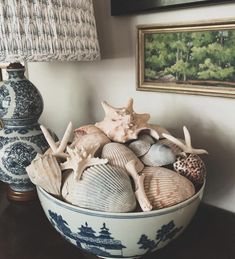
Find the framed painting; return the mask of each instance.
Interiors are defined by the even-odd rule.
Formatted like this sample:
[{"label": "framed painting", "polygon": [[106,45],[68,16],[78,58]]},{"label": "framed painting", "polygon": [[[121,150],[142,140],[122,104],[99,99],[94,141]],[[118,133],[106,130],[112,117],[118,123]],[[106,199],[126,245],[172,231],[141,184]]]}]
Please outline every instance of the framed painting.
[{"label": "framed painting", "polygon": [[216,21],[208,23],[186,24],[160,26],[156,25],[152,26],[137,26],[137,90],[157,91],[204,95],[231,97],[235,97],[235,21]]},{"label": "framed painting", "polygon": [[219,4],[228,2],[232,2],[235,0],[111,0],[111,13],[113,16],[118,15],[122,15],[134,13],[153,11],[157,11],[175,8],[184,8],[196,6],[209,5]]}]

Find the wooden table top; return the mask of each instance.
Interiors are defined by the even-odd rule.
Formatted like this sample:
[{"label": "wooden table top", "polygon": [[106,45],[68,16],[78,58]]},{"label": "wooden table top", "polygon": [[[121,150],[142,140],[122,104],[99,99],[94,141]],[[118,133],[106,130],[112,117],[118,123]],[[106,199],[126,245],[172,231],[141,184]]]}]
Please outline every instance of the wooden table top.
[{"label": "wooden table top", "polygon": [[[43,211],[38,200],[31,202],[10,202],[7,200],[3,184],[0,184],[0,259],[95,259],[96,256],[84,253],[66,241],[52,228]],[[161,259],[235,259],[235,214],[207,205],[201,204],[197,213],[188,227],[183,234],[164,248],[156,252],[143,257],[143,259],[150,259],[154,258]]]}]

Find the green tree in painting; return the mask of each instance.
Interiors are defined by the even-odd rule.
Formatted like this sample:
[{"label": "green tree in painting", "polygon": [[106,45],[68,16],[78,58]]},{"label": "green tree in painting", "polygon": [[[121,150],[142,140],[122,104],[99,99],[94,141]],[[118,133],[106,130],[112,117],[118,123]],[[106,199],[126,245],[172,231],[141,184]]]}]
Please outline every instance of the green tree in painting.
[{"label": "green tree in painting", "polygon": [[225,84],[228,80],[231,86],[235,80],[235,43],[235,30],[228,30],[218,31],[189,32],[167,33],[151,33],[146,35],[145,40],[145,78],[151,80],[162,80],[166,81],[170,78],[176,82],[185,82],[195,84],[200,83],[200,81],[210,84],[219,84],[219,82]]}]

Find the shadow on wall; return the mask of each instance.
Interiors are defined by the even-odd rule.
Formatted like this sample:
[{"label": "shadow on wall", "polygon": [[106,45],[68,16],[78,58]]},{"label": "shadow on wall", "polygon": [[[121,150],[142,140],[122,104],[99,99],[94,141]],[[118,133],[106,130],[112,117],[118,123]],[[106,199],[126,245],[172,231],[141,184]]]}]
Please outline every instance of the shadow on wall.
[{"label": "shadow on wall", "polygon": [[93,1],[94,5],[95,14],[97,27],[98,36],[101,50],[101,59],[108,59],[128,57],[133,56],[134,54],[132,38],[133,33],[133,29],[135,29],[132,24],[132,20],[130,16],[123,16],[119,17],[111,16],[111,7],[110,0],[100,0],[96,1]]}]

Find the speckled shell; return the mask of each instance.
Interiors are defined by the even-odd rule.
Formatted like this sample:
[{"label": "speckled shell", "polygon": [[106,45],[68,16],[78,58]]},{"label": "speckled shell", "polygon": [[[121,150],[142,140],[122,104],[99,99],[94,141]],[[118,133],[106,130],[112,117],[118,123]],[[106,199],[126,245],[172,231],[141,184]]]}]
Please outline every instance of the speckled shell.
[{"label": "speckled shell", "polygon": [[126,171],[126,167],[125,166],[129,161],[134,160],[136,161],[136,168],[137,172],[141,172],[144,167],[143,163],[142,163],[134,153],[134,152],[127,147],[123,144],[112,142],[107,144],[103,147],[103,148],[101,156],[103,158],[107,158],[109,162],[109,164],[118,168],[120,168],[125,171]]},{"label": "speckled shell", "polygon": [[150,166],[162,166],[174,163],[176,159],[174,154],[171,149],[171,148],[163,144],[156,143],[151,146],[149,150],[144,156],[140,157],[141,160],[145,165]]},{"label": "speckled shell", "polygon": [[[78,140],[74,143],[74,146],[80,148],[78,147],[83,147],[84,149],[89,151],[93,145],[99,145],[99,147],[96,152],[96,155],[99,156],[104,145],[110,142],[110,140],[105,134],[101,133],[94,132],[96,133],[91,133],[84,135]],[[73,146],[72,144],[71,146]]]},{"label": "speckled shell", "polygon": [[187,178],[195,184],[195,186],[198,186],[203,184],[206,176],[206,168],[204,163],[198,155],[194,154],[187,154],[187,155],[183,153],[177,157],[176,161],[173,165],[175,170]]},{"label": "speckled shell", "polygon": [[61,170],[57,161],[55,157],[50,154],[48,155],[38,155],[31,163],[27,168],[26,166],[26,170],[32,183],[41,187],[46,191],[54,195],[58,196],[60,195],[60,191],[62,179],[62,175]]},{"label": "speckled shell", "polygon": [[[169,140],[167,139],[161,139],[156,142],[159,144],[165,145],[169,147],[170,147],[170,148],[175,155],[177,155],[181,153],[183,151],[180,147]],[[183,141],[184,140],[179,139],[179,140]]]},{"label": "speckled shell", "polygon": [[185,200],[189,198],[194,195],[195,191],[194,185],[186,178],[175,172],[171,170],[161,167],[145,167],[142,173],[145,174],[144,185],[145,192],[147,197],[154,209],[159,209],[172,206]]},{"label": "speckled shell", "polygon": [[75,181],[72,173],[68,174],[64,182],[62,189],[62,197],[68,202],[83,208],[86,208],[98,211],[113,212],[129,212],[134,210],[136,206],[136,200],[135,195],[132,189],[131,182],[129,177],[126,173],[121,171],[109,165],[98,165],[85,170],[80,181]]}]

